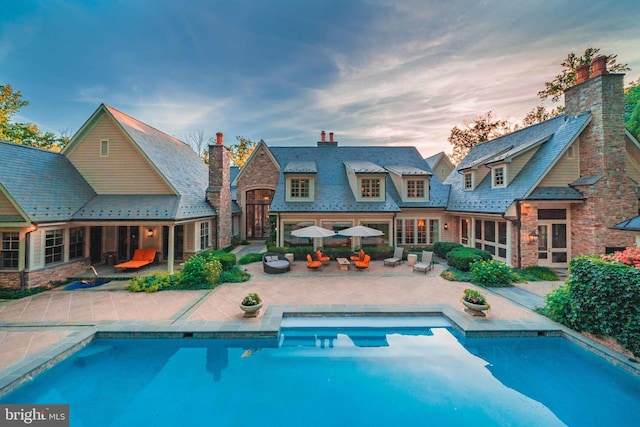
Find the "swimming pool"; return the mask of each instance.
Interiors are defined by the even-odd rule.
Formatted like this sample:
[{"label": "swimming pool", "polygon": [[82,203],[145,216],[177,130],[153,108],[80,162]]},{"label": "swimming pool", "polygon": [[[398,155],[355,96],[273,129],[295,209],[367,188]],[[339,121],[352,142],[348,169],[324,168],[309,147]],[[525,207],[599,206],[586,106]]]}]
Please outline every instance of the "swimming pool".
[{"label": "swimming pool", "polygon": [[640,392],[640,380],[609,364],[562,338],[527,338],[463,339],[441,318],[426,318],[372,327],[353,322],[348,328],[329,324],[312,328],[313,320],[285,325],[278,339],[230,340],[98,339],[74,355],[2,399],[1,403],[70,403],[72,426],[182,425],[233,426],[251,424],[271,426],[314,425],[465,425],[636,425]]}]

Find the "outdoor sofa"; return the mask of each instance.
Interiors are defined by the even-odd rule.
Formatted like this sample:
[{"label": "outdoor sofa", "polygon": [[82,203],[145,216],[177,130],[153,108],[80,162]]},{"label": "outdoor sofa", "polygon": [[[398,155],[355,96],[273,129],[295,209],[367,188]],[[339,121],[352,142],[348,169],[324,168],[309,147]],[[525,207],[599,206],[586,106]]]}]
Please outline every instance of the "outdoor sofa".
[{"label": "outdoor sofa", "polygon": [[290,263],[288,259],[283,255],[278,253],[265,253],[262,259],[263,265],[263,269],[265,273],[273,274],[277,274],[284,273],[290,271]]}]

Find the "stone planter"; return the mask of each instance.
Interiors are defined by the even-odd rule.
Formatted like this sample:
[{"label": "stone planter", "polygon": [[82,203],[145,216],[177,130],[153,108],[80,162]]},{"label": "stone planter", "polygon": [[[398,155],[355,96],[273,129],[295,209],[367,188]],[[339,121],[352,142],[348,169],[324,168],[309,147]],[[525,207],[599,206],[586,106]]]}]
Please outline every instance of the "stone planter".
[{"label": "stone planter", "polygon": [[486,314],[483,312],[490,308],[489,305],[483,305],[471,303],[463,299],[461,301],[466,308],[465,308],[465,312],[473,316],[482,317],[486,317]]},{"label": "stone planter", "polygon": [[241,304],[239,305],[241,309],[245,312],[243,317],[247,318],[256,317],[263,304],[261,302],[260,304],[247,306]]}]

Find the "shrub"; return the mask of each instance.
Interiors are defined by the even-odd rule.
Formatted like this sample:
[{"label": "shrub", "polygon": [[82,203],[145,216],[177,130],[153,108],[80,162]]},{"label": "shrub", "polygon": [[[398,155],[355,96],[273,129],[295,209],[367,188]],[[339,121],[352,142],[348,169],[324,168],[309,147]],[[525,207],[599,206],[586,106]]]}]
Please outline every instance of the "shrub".
[{"label": "shrub", "polygon": [[235,267],[231,270],[223,271],[220,275],[216,283],[240,283],[248,281],[250,277],[249,273],[248,273],[237,267]]},{"label": "shrub", "polygon": [[448,265],[463,271],[470,271],[471,264],[476,261],[492,259],[492,255],[486,251],[474,248],[462,247],[463,248],[452,249],[446,256]]},{"label": "shrub", "polygon": [[130,279],[126,290],[133,292],[153,292],[176,287],[179,282],[179,276],[166,273],[158,273],[153,275],[139,276]]},{"label": "shrub", "polygon": [[201,257],[208,261],[217,260],[219,261],[223,270],[226,271],[231,270],[236,264],[236,255],[233,253],[227,252],[223,250],[208,250],[196,255],[191,258],[197,257]]},{"label": "shrub", "polygon": [[628,247],[623,251],[617,251],[612,254],[602,256],[603,260],[620,262],[633,267],[640,268],[640,246],[634,247]]},{"label": "shrub", "polygon": [[440,276],[446,280],[452,281],[465,282],[471,282],[472,280],[469,272],[464,272],[454,268],[449,268],[441,273]]},{"label": "shrub", "polygon": [[473,283],[486,287],[507,287],[512,286],[512,283],[518,279],[512,268],[508,266],[504,263],[496,260],[487,260],[485,261],[477,261],[471,264],[470,272],[473,282]]},{"label": "shrub", "polygon": [[243,256],[238,260],[238,264],[243,265],[244,265],[256,262],[261,262],[263,257],[263,253],[251,253]]},{"label": "shrub", "polygon": [[524,280],[537,281],[541,280],[548,281],[556,281],[560,279],[555,272],[548,267],[534,266],[530,266],[518,271]]},{"label": "shrub", "polygon": [[216,283],[222,271],[222,263],[217,259],[207,259],[203,256],[196,255],[192,257],[185,263],[181,273],[182,279],[180,284],[180,288],[185,289],[201,289],[204,287],[212,287],[212,285]]},{"label": "shrub", "polygon": [[620,263],[604,260],[597,256],[584,256],[575,258],[570,261],[570,275],[565,285],[548,295],[544,314],[553,319],[579,331],[587,331],[595,334],[614,337],[637,356],[640,356],[638,345],[640,338],[640,270]]},{"label": "shrub", "polygon": [[434,254],[446,260],[447,255],[451,250],[464,247],[462,244],[454,242],[436,242],[433,247]]}]

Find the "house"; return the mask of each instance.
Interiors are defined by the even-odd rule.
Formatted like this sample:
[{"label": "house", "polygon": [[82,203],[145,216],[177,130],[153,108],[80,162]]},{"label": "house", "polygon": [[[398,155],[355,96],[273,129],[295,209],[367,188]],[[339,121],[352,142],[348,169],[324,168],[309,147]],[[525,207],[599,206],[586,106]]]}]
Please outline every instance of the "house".
[{"label": "house", "polygon": [[532,266],[567,267],[569,259],[582,254],[599,253],[634,244],[632,233],[612,230],[608,227],[638,215],[638,183],[640,179],[640,144],[624,127],[623,75],[606,72],[606,57],[600,57],[593,61],[591,76],[587,65],[579,71],[577,84],[565,91],[565,110],[563,115],[475,146],[444,182],[452,187],[447,207],[456,240],[465,245],[488,250],[496,258],[514,266]]},{"label": "house", "polygon": [[185,259],[203,250],[228,246],[233,233],[229,154],[223,143],[222,134],[218,134],[216,144],[209,147],[210,167],[206,165],[188,145],[103,103],[75,134],[61,154],[0,141],[0,235],[2,242],[0,253],[0,287],[33,286],[64,279],[87,269],[90,264],[103,263],[111,264],[130,259],[137,248],[153,248],[157,250],[157,261],[167,261],[168,271],[173,271],[174,262]]},{"label": "house", "polygon": [[443,152],[438,153],[425,159],[425,160],[429,166],[434,172],[443,183],[449,175],[455,168],[455,166],[447,154]]},{"label": "house", "polygon": [[[281,246],[312,245],[327,247],[338,246],[354,247],[361,244],[426,246],[450,237],[442,220],[448,197],[449,190],[432,171],[415,147],[340,146],[331,132],[327,141],[324,130],[316,146],[270,147],[262,141],[258,144],[233,183],[237,186],[238,202],[243,212],[244,238],[269,238],[272,229],[275,233],[276,243]],[[313,242],[309,239],[293,237],[290,232],[309,225],[315,225],[336,231],[357,225],[365,225],[383,232],[385,236],[357,241],[339,236]],[[269,223],[269,216],[273,217],[273,223]]]},{"label": "house", "polygon": [[[0,141],[0,287],[31,286],[65,278],[86,269],[91,263],[113,263],[129,259],[137,248],[154,248],[171,273],[175,260],[183,260],[205,249],[228,247],[232,237],[244,239],[267,239],[274,235],[278,246],[341,246],[378,245],[424,247],[439,241],[452,241],[489,251],[496,258],[516,267],[537,265],[564,268],[572,257],[592,253],[601,253],[634,244],[634,227],[625,222],[638,215],[638,184],[640,180],[640,144],[624,127],[623,75],[606,72],[606,57],[599,57],[589,66],[579,67],[577,84],[565,91],[565,114],[478,145],[448,175],[449,159],[442,153],[425,161],[414,147],[340,146],[332,134],[323,132],[315,146],[271,147],[261,140],[241,170],[230,166],[229,151],[220,132],[210,147],[208,168],[188,145],[107,105],[100,105],[60,154]],[[383,236],[363,238],[334,237],[314,240],[293,237],[291,231],[313,224],[337,231],[359,224],[383,231]]]}]

